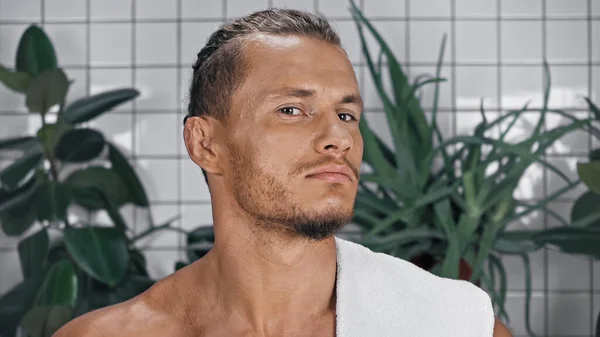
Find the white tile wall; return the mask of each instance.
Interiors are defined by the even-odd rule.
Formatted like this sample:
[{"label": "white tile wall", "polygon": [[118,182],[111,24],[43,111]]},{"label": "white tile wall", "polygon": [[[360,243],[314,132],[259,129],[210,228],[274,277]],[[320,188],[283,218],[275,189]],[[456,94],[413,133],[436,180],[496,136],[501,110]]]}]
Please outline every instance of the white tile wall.
[{"label": "white tile wall", "polygon": [[[200,169],[189,160],[181,138],[183,113],[186,109],[191,68],[201,47],[226,16],[232,18],[272,6],[318,11],[332,17],[359,77],[370,123],[389,145],[391,141],[382,108],[360,49],[356,27],[350,16],[348,0],[223,0],[219,1],[177,0],[0,0],[0,64],[13,68],[17,41],[30,22],[42,24],[55,44],[59,59],[73,83],[69,100],[119,87],[135,86],[142,93],[134,104],[128,103],[91,123],[122,149],[136,167],[153,203],[152,216],[159,223],[179,214],[178,226],[188,229],[211,224],[210,195]],[[543,76],[541,62],[545,55],[551,64],[553,87],[551,102],[552,107],[571,109],[578,117],[586,113],[580,96],[591,94],[594,100],[600,101],[600,42],[599,3],[594,0],[357,0],[388,42],[411,79],[422,73],[434,74],[442,34],[448,34],[442,76],[449,80],[442,84],[438,118],[443,134],[468,133],[481,118],[476,110],[482,97],[491,118],[500,110],[519,108],[531,98],[533,107],[541,107]],[[600,290],[600,261],[592,264],[586,260],[551,251],[540,251],[530,255],[534,293],[531,312],[534,331],[540,335],[559,336],[589,336],[596,316],[600,310],[600,295],[590,296],[590,292]],[[0,137],[30,134],[40,127],[39,117],[24,114],[24,98],[0,86]],[[161,233],[142,241],[153,277],[163,277],[174,271],[174,262],[183,257],[181,234]],[[516,337],[526,335],[524,324],[524,273],[520,258],[503,257],[508,274],[510,292],[506,302],[512,320],[509,325]],[[576,178],[575,163],[585,159],[589,138],[580,132],[564,138],[549,151],[549,160]],[[536,164],[529,169],[515,195],[533,200],[561,187],[559,177]],[[0,236],[0,293],[19,281],[20,269],[15,251],[16,239]],[[510,228],[537,228],[556,225],[557,221],[535,213]],[[573,200],[584,191],[580,187],[549,207],[568,218]],[[136,218],[135,228],[138,233],[147,226],[147,214],[130,207],[122,211],[128,219]],[[531,126],[523,124],[516,126],[510,137],[515,140],[526,135]],[[430,118],[432,88],[424,90],[422,103]],[[548,127],[565,121],[552,116],[547,122]],[[586,21],[589,5],[594,16],[591,22]],[[593,65],[591,69],[587,67],[590,49]],[[0,167],[9,161],[0,157]],[[371,47],[374,40],[367,34]],[[496,21],[497,15],[507,20]]]}]

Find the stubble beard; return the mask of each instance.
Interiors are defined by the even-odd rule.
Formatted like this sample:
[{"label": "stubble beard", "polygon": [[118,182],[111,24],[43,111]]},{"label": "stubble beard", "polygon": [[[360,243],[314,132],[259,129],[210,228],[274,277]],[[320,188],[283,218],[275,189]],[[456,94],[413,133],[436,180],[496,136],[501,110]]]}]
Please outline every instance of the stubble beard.
[{"label": "stubble beard", "polygon": [[232,174],[234,183],[233,193],[237,202],[243,210],[254,218],[258,227],[263,230],[292,237],[300,237],[316,241],[320,241],[332,236],[341,228],[352,220],[352,209],[330,209],[325,212],[318,213],[305,209],[293,201],[292,192],[283,184],[267,173],[255,162],[251,149],[241,149],[232,144],[228,145],[234,169]]}]

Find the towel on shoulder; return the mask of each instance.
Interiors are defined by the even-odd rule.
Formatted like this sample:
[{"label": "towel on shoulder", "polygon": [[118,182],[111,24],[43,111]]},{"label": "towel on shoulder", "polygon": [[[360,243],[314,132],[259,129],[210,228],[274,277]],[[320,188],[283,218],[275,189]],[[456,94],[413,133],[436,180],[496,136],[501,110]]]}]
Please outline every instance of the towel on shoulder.
[{"label": "towel on shoulder", "polygon": [[469,282],[465,281],[442,278],[430,273],[407,261],[388,255],[374,252],[364,246],[336,237],[337,252],[336,309],[336,337],[492,337],[495,319],[491,299],[486,292]]}]

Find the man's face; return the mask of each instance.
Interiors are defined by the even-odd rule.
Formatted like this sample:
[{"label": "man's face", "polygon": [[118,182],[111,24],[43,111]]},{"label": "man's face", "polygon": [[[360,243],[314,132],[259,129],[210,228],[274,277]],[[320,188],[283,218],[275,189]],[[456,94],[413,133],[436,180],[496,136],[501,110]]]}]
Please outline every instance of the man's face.
[{"label": "man's face", "polygon": [[358,184],[358,173],[362,159],[363,143],[359,128],[362,106],[358,85],[354,71],[345,53],[339,47],[312,39],[291,36],[283,37],[262,35],[253,37],[245,54],[251,63],[243,83],[233,95],[230,116],[226,129],[231,170],[226,174],[234,196],[242,209],[256,219],[260,227],[283,231],[289,234],[320,240],[333,234],[337,229],[350,222]]}]

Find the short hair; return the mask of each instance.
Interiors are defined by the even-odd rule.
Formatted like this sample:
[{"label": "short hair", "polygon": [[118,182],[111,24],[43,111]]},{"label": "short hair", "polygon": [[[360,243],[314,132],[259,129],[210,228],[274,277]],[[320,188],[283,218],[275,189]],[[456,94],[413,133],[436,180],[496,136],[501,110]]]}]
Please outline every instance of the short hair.
[{"label": "short hair", "polygon": [[[262,33],[281,36],[294,36],[309,37],[341,47],[340,37],[326,19],[322,16],[299,10],[271,8],[244,16],[222,25],[210,36],[206,44],[197,55],[197,60],[193,66],[193,73],[192,80],[189,90],[189,101],[187,114],[184,119],[184,124],[189,117],[196,116],[210,116],[222,122],[227,122],[231,105],[231,96],[245,78],[248,61],[243,54],[244,39],[254,34]],[[206,172],[202,169],[205,179],[208,185]]]}]

